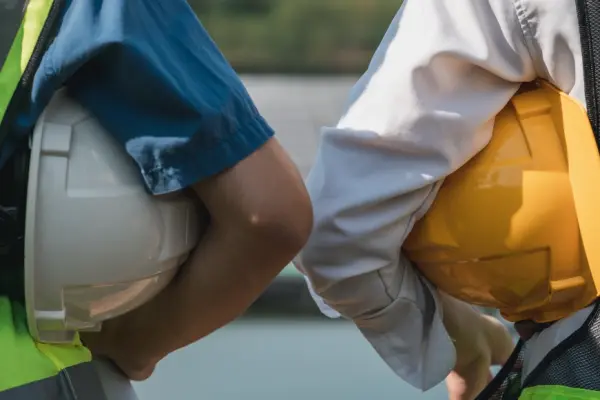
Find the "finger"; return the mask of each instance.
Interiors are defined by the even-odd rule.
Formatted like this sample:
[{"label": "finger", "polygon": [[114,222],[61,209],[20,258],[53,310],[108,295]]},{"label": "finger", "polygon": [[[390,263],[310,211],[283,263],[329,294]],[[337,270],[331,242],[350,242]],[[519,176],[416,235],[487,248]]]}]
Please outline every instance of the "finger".
[{"label": "finger", "polygon": [[467,390],[467,385],[464,379],[456,372],[452,371],[446,379],[446,384],[448,395],[449,400],[462,400]]},{"label": "finger", "polygon": [[490,366],[489,358],[482,357],[472,363],[454,371],[447,377],[446,382],[450,400],[473,400],[488,384],[492,378]]}]

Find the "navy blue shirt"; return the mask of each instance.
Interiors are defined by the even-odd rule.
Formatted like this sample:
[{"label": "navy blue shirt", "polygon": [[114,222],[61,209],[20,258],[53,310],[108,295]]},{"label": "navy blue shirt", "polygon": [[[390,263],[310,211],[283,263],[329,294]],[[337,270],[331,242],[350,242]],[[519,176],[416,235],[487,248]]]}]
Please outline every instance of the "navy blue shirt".
[{"label": "navy blue shirt", "polygon": [[58,35],[44,57],[35,77],[29,106],[17,120],[9,141],[0,151],[0,163],[7,158],[14,143],[28,133],[56,90],[65,84],[70,95],[93,113],[104,127],[117,139],[139,166],[143,178],[151,194],[160,194],[182,189],[234,165],[256,150],[273,135],[273,131],[260,115],[240,80],[203,27],[185,0],[70,0],[67,5]]}]

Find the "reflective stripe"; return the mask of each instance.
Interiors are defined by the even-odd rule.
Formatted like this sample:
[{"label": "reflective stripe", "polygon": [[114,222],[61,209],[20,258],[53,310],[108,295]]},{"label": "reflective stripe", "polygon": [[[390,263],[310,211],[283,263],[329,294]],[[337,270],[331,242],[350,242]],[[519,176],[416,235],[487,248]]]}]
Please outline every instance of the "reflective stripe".
[{"label": "reflective stripe", "polygon": [[0,70],[8,56],[11,47],[14,42],[24,16],[27,4],[27,0],[0,0]]},{"label": "reflective stripe", "polygon": [[[600,392],[582,389],[571,388],[562,386],[536,386],[524,390],[518,400],[600,400]],[[3,400],[1,396],[0,400]]]},{"label": "reflective stripe", "polygon": [[57,375],[5,391],[0,393],[0,400],[107,400],[104,390],[93,363],[87,362],[60,371]]},{"label": "reflective stripe", "polygon": [[[0,122],[4,119],[6,111],[16,89],[31,58],[53,4],[53,0],[0,0],[0,56],[2,60],[0,74]],[[7,46],[11,47],[3,56],[1,50]],[[11,34],[16,23],[19,28],[15,33]],[[5,6],[9,5],[10,9]]]}]

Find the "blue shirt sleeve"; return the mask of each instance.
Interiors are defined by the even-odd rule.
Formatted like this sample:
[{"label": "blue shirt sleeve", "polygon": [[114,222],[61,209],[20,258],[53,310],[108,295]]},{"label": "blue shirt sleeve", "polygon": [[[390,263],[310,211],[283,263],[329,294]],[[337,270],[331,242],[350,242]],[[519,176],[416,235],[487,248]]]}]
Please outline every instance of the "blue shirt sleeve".
[{"label": "blue shirt sleeve", "polygon": [[46,54],[34,80],[31,109],[27,115],[30,121],[38,116],[57,88],[65,84],[70,95],[95,114],[99,121],[122,145],[139,166],[144,180],[150,192],[160,194],[182,189],[231,167],[255,151],[273,135],[273,131],[259,113],[241,81],[203,27],[185,0],[73,0],[68,5],[58,35]]}]

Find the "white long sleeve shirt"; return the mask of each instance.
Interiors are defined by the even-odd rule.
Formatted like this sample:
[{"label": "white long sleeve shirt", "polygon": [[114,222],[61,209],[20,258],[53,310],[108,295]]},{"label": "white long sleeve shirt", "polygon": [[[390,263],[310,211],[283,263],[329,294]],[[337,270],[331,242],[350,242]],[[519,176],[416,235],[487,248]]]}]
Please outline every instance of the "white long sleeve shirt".
[{"label": "white long sleeve shirt", "polygon": [[[307,275],[316,299],[326,314],[336,316],[334,310],[353,321],[387,364],[401,377],[415,387],[426,390],[442,381],[455,363],[454,347],[444,328],[436,291],[418,275],[399,250],[415,222],[427,211],[444,179],[484,148],[490,139],[496,114],[506,105],[522,83],[542,77],[585,104],[581,51],[575,1],[571,0],[405,0],[367,69],[351,92],[345,113],[336,126],[324,128],[316,161],[307,182],[315,213],[314,230],[307,246],[297,259],[296,266]],[[533,359],[562,337],[582,325],[580,314],[569,327],[568,319],[545,331],[547,342]]]}]

